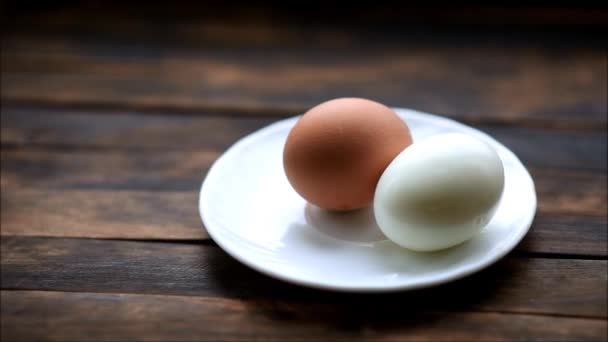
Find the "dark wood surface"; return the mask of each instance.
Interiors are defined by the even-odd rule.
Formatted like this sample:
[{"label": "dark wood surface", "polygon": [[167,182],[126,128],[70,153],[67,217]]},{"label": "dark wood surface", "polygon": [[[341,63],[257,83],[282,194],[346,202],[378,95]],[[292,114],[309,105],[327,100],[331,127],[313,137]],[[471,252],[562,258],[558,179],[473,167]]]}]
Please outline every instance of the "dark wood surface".
[{"label": "dark wood surface", "polygon": [[[568,9],[523,9],[518,12],[492,9],[464,11],[452,8],[440,13],[418,8],[405,16],[414,24],[399,26],[397,18],[407,12],[377,10],[364,15],[356,9],[333,23],[331,12],[315,17],[315,26],[281,7],[265,13],[256,9],[195,11],[151,5],[142,12],[129,6],[106,7],[96,3],[41,6],[33,10],[12,3],[3,22],[1,97],[1,333],[2,341],[77,340],[438,340],[608,340],[607,124],[608,61],[597,27],[607,18],[604,10]],[[380,295],[356,295],[313,290],[283,283],[255,272],[232,259],[208,237],[197,213],[198,187],[212,162],[237,139],[281,118],[301,113],[316,103],[338,96],[359,96],[455,118],[491,134],[514,151],[528,167],[535,181],[539,207],[531,231],[512,253],[494,265],[465,279],[431,289]],[[427,27],[427,20],[446,24]]]}]

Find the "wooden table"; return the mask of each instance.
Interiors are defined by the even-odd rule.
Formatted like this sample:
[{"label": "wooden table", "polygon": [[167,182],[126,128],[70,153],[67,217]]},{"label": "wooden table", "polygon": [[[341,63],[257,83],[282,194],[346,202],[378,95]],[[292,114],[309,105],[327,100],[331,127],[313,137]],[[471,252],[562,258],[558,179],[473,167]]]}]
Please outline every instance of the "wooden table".
[{"label": "wooden table", "polygon": [[[303,21],[242,21],[238,13],[222,21],[210,15],[199,21],[181,9],[182,21],[163,20],[163,6],[145,9],[150,17],[137,16],[138,11],[86,3],[57,9],[50,7],[36,10],[10,9],[2,49],[1,182],[1,340],[331,340],[607,340],[607,332],[607,55],[600,37],[582,18],[573,32],[550,21],[548,32],[525,26],[514,29],[463,26],[434,28],[382,26],[324,22],[311,28]],[[515,251],[487,270],[453,283],[426,290],[380,295],[356,295],[317,291],[290,285],[258,274],[229,257],[204,232],[197,211],[198,189],[210,164],[238,138],[283,117],[295,115],[324,100],[341,96],[359,96],[451,117],[488,132],[517,153],[535,179],[540,206],[531,231]]]}]

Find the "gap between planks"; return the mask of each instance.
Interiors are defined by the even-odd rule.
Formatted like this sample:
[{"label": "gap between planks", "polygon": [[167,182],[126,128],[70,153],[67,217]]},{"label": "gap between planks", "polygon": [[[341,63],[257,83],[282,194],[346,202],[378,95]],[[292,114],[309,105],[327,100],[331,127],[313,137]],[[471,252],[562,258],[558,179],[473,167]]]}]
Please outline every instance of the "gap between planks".
[{"label": "gap between planks", "polygon": [[[198,239],[193,239],[179,238],[173,239],[151,238],[132,238],[126,237],[122,238],[106,237],[90,237],[60,236],[38,235],[1,234],[0,239],[5,238],[24,237],[40,239],[40,238],[59,239],[92,240],[126,242],[151,243],[156,244],[171,244],[192,245],[207,246],[220,248],[214,240],[209,237]],[[608,260],[608,255],[602,255],[569,253],[551,252],[541,252],[521,250],[516,248],[506,256],[521,258],[538,259],[551,259],[574,260]]]},{"label": "gap between planks", "polygon": [[[111,191],[60,189],[39,189],[7,186],[3,188],[1,200],[3,210],[0,216],[1,226],[0,232],[5,235],[132,239],[137,240],[180,240],[201,241],[208,238],[198,214],[198,191],[139,191],[127,190]],[[545,184],[539,188],[542,201],[530,232],[519,246],[519,250],[533,252],[608,256],[605,205],[600,203],[606,192],[596,192],[600,183],[575,183],[576,190],[563,189],[557,193]]]},{"label": "gap between planks", "polygon": [[141,243],[137,242],[17,237],[2,237],[2,287],[11,289],[64,290],[80,292],[119,292],[205,296],[239,298],[270,298],[297,302],[308,301],[345,306],[355,302],[362,306],[374,306],[374,299],[381,298],[397,305],[404,301],[409,302],[409,310],[417,311],[430,309],[495,310],[551,313],[606,317],[606,292],[601,289],[606,287],[606,260],[525,259],[508,257],[481,271],[451,283],[427,289],[389,294],[345,294],[301,287],[271,278],[246,267],[215,247],[195,245]]},{"label": "gap between planks", "polygon": [[[260,302],[259,299],[216,297],[212,297],[189,294],[182,295],[170,294],[136,293],[122,292],[107,292],[64,290],[42,290],[22,288],[0,288],[0,292],[23,293],[47,293],[68,294],[99,295],[122,296],[131,296],[171,298],[186,300],[191,299],[196,299],[216,301],[233,301],[238,302],[247,301]],[[601,317],[589,315],[579,315],[544,312],[511,311],[505,310],[489,310],[479,309],[463,311],[456,309],[450,310],[437,310],[425,311],[425,313],[486,313],[510,315],[533,316],[548,317],[565,318],[582,319],[589,320],[606,321],[606,317]],[[283,301],[288,302],[285,300],[279,300],[279,302]],[[276,301],[272,302],[276,305]]]},{"label": "gap between planks", "polygon": [[350,341],[363,340],[414,340],[514,340],[520,338],[546,340],[604,340],[606,335],[606,321],[583,318],[485,312],[480,313],[432,311],[425,313],[407,314],[394,309],[387,312],[380,302],[373,314],[331,306],[307,303],[293,304],[260,300],[256,301],[172,296],[83,293],[65,293],[38,291],[2,291],[2,299],[11,305],[2,307],[3,339],[20,339],[33,340],[51,337],[58,340],[85,340],[94,335],[96,339],[121,340],[145,336],[158,340],[197,340],[202,337],[215,340],[234,340],[269,339],[278,340],[338,340]]},{"label": "gap between planks", "polygon": [[349,96],[368,97],[390,105],[416,108],[435,113],[478,117],[495,116],[499,122],[511,122],[536,117],[543,123],[558,122],[563,126],[591,123],[605,125],[606,87],[605,51],[598,49],[564,49],[562,40],[558,51],[545,46],[510,48],[483,44],[465,47],[421,44],[403,45],[402,39],[394,37],[393,43],[362,50],[357,44],[361,39],[350,39],[346,45],[318,46],[313,38],[312,47],[300,44],[280,49],[271,44],[269,49],[237,44],[230,47],[213,45],[200,50],[200,42],[194,50],[173,49],[169,54],[158,54],[158,46],[138,49],[130,51],[123,46],[90,41],[86,44],[70,39],[23,39],[17,34],[8,38],[3,57],[3,100],[18,103],[101,106],[148,109],[160,108],[175,109],[187,112],[204,108],[243,113],[245,108],[260,114],[270,107],[277,111],[300,111],[330,98]]},{"label": "gap between planks", "polygon": [[[276,121],[269,118],[250,117],[232,118],[217,116],[189,117],[165,115],[147,116],[129,113],[106,115],[99,113],[61,112],[27,109],[20,110],[10,109],[2,111],[2,150],[8,152],[63,152],[96,152],[119,153],[147,151],[151,153],[204,151],[214,152],[216,157],[236,141],[250,133]],[[569,169],[605,171],[607,167],[606,160],[606,132],[575,131],[485,125],[476,125],[477,128],[493,136],[516,153],[524,163],[531,166]],[[154,159],[158,157],[151,154],[145,154],[138,159],[145,157]]]},{"label": "gap between planks", "polygon": [[[191,117],[220,117],[229,119],[252,118],[279,120],[303,114],[313,106],[258,105],[254,104],[240,106],[227,104],[217,105],[210,104],[204,105],[154,105],[102,102],[46,100],[25,100],[8,98],[2,101],[3,108],[9,110],[21,110],[25,109],[44,110],[50,115],[59,112],[97,113],[102,112],[107,115],[120,115],[126,113],[145,116],[150,115],[165,115]],[[545,118],[521,117],[489,117],[478,115],[446,113],[431,113],[439,116],[451,119],[470,125],[485,125],[509,127],[538,128],[567,131],[597,131],[604,132],[608,125],[608,120],[587,120],[565,119],[554,120]],[[406,108],[419,111],[426,112],[421,108]]]}]

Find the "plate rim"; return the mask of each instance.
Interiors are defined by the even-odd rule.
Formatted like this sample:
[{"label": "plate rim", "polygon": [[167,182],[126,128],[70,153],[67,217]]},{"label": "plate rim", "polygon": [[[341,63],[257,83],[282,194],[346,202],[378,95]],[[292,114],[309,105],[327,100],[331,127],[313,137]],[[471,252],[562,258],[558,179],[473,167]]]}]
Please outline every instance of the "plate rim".
[{"label": "plate rim", "polygon": [[230,158],[239,149],[247,145],[249,141],[260,136],[271,134],[291,121],[296,121],[302,115],[297,115],[282,119],[256,130],[242,137],[234,143],[215,160],[209,169],[200,187],[198,209],[203,224],[202,228],[206,230],[210,238],[226,253],[241,263],[263,274],[292,284],[324,290],[357,293],[378,293],[411,290],[436,286],[469,276],[495,263],[504,257],[517,246],[530,230],[536,214],[538,202],[534,180],[525,166],[517,156],[508,148],[485,132],[452,119],[441,116],[415,110],[397,107],[390,107],[402,118],[406,116],[417,116],[425,120],[439,121],[446,125],[457,126],[483,139],[492,141],[492,145],[497,144],[514,159],[525,172],[526,180],[532,188],[532,196],[531,201],[532,209],[526,217],[522,217],[522,227],[511,241],[504,247],[480,261],[470,264],[463,270],[456,270],[446,275],[440,275],[428,280],[407,284],[397,284],[380,287],[355,285],[349,286],[326,284],[297,278],[262,267],[244,257],[227,245],[218,236],[212,227],[211,220],[206,217],[207,199],[206,192],[216,175],[220,164]]}]

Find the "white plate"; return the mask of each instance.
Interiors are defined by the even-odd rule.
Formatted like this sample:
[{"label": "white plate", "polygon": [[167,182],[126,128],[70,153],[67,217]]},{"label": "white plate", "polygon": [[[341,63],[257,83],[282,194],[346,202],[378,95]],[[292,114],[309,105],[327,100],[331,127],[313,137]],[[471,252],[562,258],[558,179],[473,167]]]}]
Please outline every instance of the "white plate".
[{"label": "white plate", "polygon": [[445,118],[404,109],[394,109],[409,125],[415,142],[440,133],[462,132],[484,140],[496,149],[502,160],[505,170],[505,190],[495,216],[479,235],[465,243],[440,252],[430,253],[418,253],[406,250],[387,240],[376,226],[371,209],[348,213],[329,213],[309,205],[289,185],[282,167],[282,151],[288,133],[299,118],[295,117],[280,121],[251,134],[236,143],[216,161],[208,173],[200,192],[199,209],[204,224],[209,234],[222,249],[243,263],[263,273],[289,282],[312,287],[344,291],[375,292],[420,288],[447,282],[468,275],[495,262],[515,247],[530,228],[536,209],[536,198],[534,184],[527,170],[511,151],[489,136],[475,129]]}]

